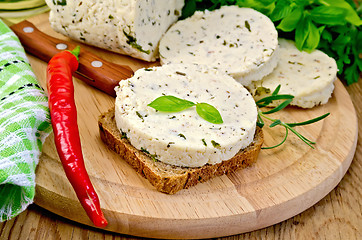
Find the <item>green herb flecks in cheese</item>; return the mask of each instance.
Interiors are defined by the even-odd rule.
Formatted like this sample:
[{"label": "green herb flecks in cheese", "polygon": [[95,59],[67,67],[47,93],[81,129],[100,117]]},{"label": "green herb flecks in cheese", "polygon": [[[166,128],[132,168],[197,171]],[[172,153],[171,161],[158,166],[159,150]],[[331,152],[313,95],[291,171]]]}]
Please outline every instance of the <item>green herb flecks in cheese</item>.
[{"label": "green herb flecks in cheese", "polygon": [[96,0],[83,1],[77,0],[73,1],[49,0],[45,0],[51,10],[49,19],[53,29],[73,39],[92,45],[112,51],[128,55],[148,61],[155,61],[158,57],[158,48],[159,40],[169,27],[173,23],[178,19],[181,10],[184,4],[184,0],[169,0],[165,5],[165,1],[151,0],[106,0],[108,1]]},{"label": "green herb flecks in cheese", "polygon": [[52,0],[52,1],[54,5],[59,5],[64,6],[68,3],[67,2],[66,0]]},{"label": "green herb flecks in cheese", "polygon": [[[256,105],[250,93],[240,84],[231,77],[214,69],[199,65],[171,64],[165,66],[138,70],[133,77],[125,81],[121,81],[116,90],[117,94],[115,110],[115,117],[117,125],[121,132],[127,133],[127,138],[133,146],[139,149],[145,149],[158,160],[173,165],[194,167],[217,163],[232,158],[239,150],[248,146],[253,140],[256,125],[257,113]],[[157,97],[170,95],[196,103],[195,106],[176,112],[162,112],[156,110],[148,105]],[[208,122],[197,113],[195,107],[198,103],[207,103],[215,107],[220,113],[223,118],[223,123],[219,124]]]},{"label": "green herb flecks in cheese", "polygon": [[197,12],[191,17],[181,21],[176,22],[166,33],[160,42],[160,56],[162,64],[173,63],[195,63],[208,65],[227,73],[244,85],[248,85],[252,81],[260,80],[263,77],[268,74],[276,67],[278,58],[277,49],[278,45],[277,32],[274,25],[270,19],[261,13],[249,8],[240,8],[236,6],[225,6],[217,10],[201,12]]},{"label": "green herb flecks in cheese", "polygon": [[[279,47],[280,59],[277,68],[270,74],[259,81],[254,82],[248,86],[255,97],[255,99],[259,99],[267,95],[279,85],[281,85],[280,93],[293,95],[294,98],[290,105],[294,105],[305,108],[310,108],[318,105],[327,103],[333,91],[337,73],[337,66],[335,60],[318,50],[313,51],[312,53],[300,52],[296,47],[293,41],[283,39],[279,39],[280,49]],[[275,102],[269,106],[276,106],[281,102]]]},{"label": "green herb flecks in cheese", "polygon": [[[131,32],[127,33],[124,28],[123,31],[123,32],[127,39],[126,43],[133,47],[134,48],[138,50],[147,54],[151,53],[150,52],[150,50],[144,50],[141,45],[137,44],[137,42],[136,38],[131,35],[132,34]],[[152,46],[152,42],[151,45],[149,46]],[[129,28],[130,30],[130,27]]]}]

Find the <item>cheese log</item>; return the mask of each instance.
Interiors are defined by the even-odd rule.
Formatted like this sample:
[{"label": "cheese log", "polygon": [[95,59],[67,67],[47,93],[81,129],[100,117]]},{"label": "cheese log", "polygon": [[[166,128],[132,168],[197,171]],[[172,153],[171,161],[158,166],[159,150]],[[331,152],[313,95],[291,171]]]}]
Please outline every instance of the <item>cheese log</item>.
[{"label": "cheese log", "polygon": [[[155,61],[158,57],[158,45],[160,39],[172,23],[176,21],[180,15],[185,0],[171,0],[167,1],[151,0],[106,0],[108,1],[97,0],[79,1],[81,0],[69,1],[61,1],[45,0],[51,10],[49,19],[51,26],[54,30],[71,38],[88,44],[148,61]],[[55,5],[58,2],[65,2],[65,5],[59,3]]]},{"label": "cheese log", "polygon": [[[335,60],[324,53],[318,50],[313,51],[312,53],[302,52],[297,49],[293,41],[284,39],[279,39],[280,49],[280,59],[277,68],[270,74],[259,81],[254,82],[248,86],[253,95],[256,100],[266,96],[271,92],[279,85],[281,85],[280,94],[290,94],[294,96],[293,101],[289,104],[305,108],[311,108],[318,105],[327,103],[334,89],[334,81],[338,78],[336,77],[338,69]],[[275,101],[268,106],[276,106],[282,102],[279,101]]]},{"label": "cheese log", "polygon": [[[163,66],[137,70],[133,77],[125,81],[121,81],[119,86],[116,90],[117,96],[115,106],[115,118],[118,128],[128,139],[134,147],[147,153],[152,157],[162,162],[175,166],[198,167],[207,164],[215,164],[233,157],[239,150],[247,147],[253,140],[256,126],[257,114],[256,105],[250,93],[240,84],[231,77],[214,69],[199,65],[171,64]],[[195,106],[179,112],[160,112],[149,106],[152,101],[164,95],[170,95],[196,103],[206,103],[212,105],[219,111],[224,122],[220,124],[212,124],[199,116]]]},{"label": "cheese log", "polygon": [[204,64],[213,67],[230,75],[242,84],[247,86],[252,81],[260,80],[263,77],[271,72],[276,67],[278,59],[277,49],[278,45],[277,32],[274,25],[270,19],[261,13],[249,8],[240,8],[237,6],[224,6],[217,10],[201,12],[200,10],[192,16],[176,23],[168,30],[160,42],[160,54],[161,64],[174,63],[191,63]]}]

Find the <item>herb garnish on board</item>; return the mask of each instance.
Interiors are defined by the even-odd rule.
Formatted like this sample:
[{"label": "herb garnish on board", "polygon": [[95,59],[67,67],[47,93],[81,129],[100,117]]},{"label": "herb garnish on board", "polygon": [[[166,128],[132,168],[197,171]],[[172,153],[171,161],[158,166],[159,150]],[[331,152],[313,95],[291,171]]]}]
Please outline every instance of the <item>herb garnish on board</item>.
[{"label": "herb garnish on board", "polygon": [[[262,147],[262,149],[270,149],[275,148],[283,144],[286,140],[288,136],[289,130],[293,133],[310,147],[314,148],[312,145],[316,143],[305,137],[297,131],[294,127],[298,126],[307,125],[317,122],[327,117],[331,113],[327,113],[323,115],[306,121],[295,123],[286,123],[280,120],[281,119],[276,119],[269,117],[269,113],[270,114],[277,112],[283,109],[291,103],[294,97],[293,95],[285,94],[278,94],[281,87],[279,84],[278,87],[273,91],[271,95],[263,98],[255,102],[257,103],[258,109],[258,118],[257,125],[262,128],[264,125],[263,117],[264,118],[272,122],[269,126],[271,128],[279,125],[285,128],[285,135],[283,140],[279,143],[273,146],[269,147]],[[267,111],[263,111],[259,108],[267,107],[271,102],[276,100],[285,100],[281,104]]]},{"label": "herb garnish on board", "polygon": [[[293,133],[309,146],[313,148],[314,142],[305,137],[297,131],[294,127],[298,126],[307,125],[317,122],[327,117],[331,113],[327,113],[323,115],[306,121],[295,123],[286,123],[280,120],[269,117],[270,114],[280,111],[290,104],[294,97],[293,95],[285,94],[278,94],[282,85],[278,85],[278,87],[268,96],[256,101],[256,103],[258,110],[257,126],[261,128],[264,127],[264,118],[272,122],[269,126],[271,128],[279,125],[285,128],[286,133],[284,139],[279,143],[270,147],[262,147],[262,149],[270,149],[275,148],[283,144],[287,139],[289,131]],[[166,95],[157,98],[148,105],[158,111],[165,112],[180,112],[196,105],[196,109],[199,116],[212,123],[219,124],[223,123],[223,121],[220,114],[216,108],[206,103],[196,103],[170,95]],[[285,100],[277,106],[266,111],[262,111],[261,108],[266,107],[271,103],[275,101]],[[216,147],[220,145],[214,141],[212,141],[213,146]],[[207,145],[204,139],[201,139],[206,147]],[[178,135],[186,139],[182,134]]]},{"label": "herb garnish on board", "polygon": [[362,4],[357,5],[358,0],[255,0],[186,0],[182,13],[182,18],[190,17],[197,10],[203,10],[207,9],[212,10],[219,8],[224,5],[237,5],[241,7],[249,7],[261,12],[267,16],[272,20],[278,31],[279,36],[282,37],[295,40],[297,48],[302,51],[312,52],[315,49],[320,49],[328,55],[336,60],[339,71],[339,76],[349,84],[358,81],[362,67],[362,22],[361,18],[362,12]]}]

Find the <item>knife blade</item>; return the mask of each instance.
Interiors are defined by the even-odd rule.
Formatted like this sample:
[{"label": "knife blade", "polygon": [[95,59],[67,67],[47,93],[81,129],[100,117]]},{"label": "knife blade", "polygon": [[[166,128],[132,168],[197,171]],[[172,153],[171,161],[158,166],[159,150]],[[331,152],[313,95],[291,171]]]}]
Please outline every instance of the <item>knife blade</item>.
[{"label": "knife blade", "polygon": [[[129,66],[116,64],[109,62],[82,48],[79,55],[79,67],[73,76],[100,90],[114,97],[116,95],[113,87],[117,86],[120,80],[126,79],[132,76],[134,72]],[[42,32],[31,23],[26,20],[11,26],[12,31],[17,35],[23,46],[26,51],[44,61],[47,62],[57,53],[64,50],[73,50],[78,44],[70,41],[66,41],[52,37]]]}]

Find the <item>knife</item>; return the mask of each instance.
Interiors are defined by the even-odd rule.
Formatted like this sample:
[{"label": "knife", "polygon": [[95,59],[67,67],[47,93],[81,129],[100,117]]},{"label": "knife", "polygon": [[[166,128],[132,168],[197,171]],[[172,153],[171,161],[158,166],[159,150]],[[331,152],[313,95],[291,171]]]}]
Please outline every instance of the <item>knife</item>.
[{"label": "knife", "polygon": [[[103,59],[84,49],[81,49],[79,56],[79,68],[74,74],[75,77],[100,90],[114,97],[116,96],[114,89],[118,84],[120,80],[126,79],[132,76],[134,72],[129,66],[114,64]],[[52,37],[40,31],[31,23],[25,20],[17,24],[15,24],[10,27],[18,37],[26,51],[44,61],[47,62],[57,53],[64,50],[72,50],[78,45],[75,43],[62,40]]]}]

